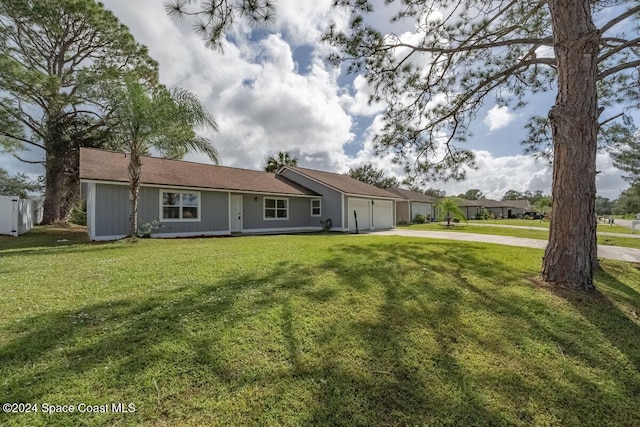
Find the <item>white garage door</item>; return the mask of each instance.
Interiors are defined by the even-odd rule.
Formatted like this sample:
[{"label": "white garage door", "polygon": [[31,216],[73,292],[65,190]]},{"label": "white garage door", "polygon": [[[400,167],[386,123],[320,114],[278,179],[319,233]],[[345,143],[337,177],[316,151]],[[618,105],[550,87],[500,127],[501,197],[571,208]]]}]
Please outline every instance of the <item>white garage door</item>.
[{"label": "white garage door", "polygon": [[373,206],[373,221],[374,229],[388,229],[392,228],[393,224],[393,208],[392,201],[376,200]]},{"label": "white garage door", "polygon": [[355,210],[357,216],[358,230],[367,230],[371,229],[371,217],[370,200],[349,198],[348,205],[348,219],[349,231],[356,231],[356,223],[354,213]]},{"label": "white garage door", "polygon": [[432,216],[432,213],[431,204],[427,203],[418,203],[416,202],[412,204],[412,216],[411,220],[413,220],[417,214],[421,214],[425,216],[425,218]]}]

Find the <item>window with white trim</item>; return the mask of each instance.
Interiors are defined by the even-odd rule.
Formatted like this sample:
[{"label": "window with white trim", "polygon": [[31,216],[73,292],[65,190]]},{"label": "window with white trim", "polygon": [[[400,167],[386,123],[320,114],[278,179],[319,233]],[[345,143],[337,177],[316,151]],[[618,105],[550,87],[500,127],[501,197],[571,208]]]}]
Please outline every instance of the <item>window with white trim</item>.
[{"label": "window with white trim", "polygon": [[314,217],[320,217],[321,215],[321,199],[312,199],[310,203],[311,203],[311,216]]},{"label": "window with white trim", "polygon": [[161,221],[200,221],[200,192],[161,191]]},{"label": "window with white trim", "polygon": [[288,199],[274,198],[264,198],[264,220],[288,220],[289,218],[288,211],[289,213],[289,209]]}]

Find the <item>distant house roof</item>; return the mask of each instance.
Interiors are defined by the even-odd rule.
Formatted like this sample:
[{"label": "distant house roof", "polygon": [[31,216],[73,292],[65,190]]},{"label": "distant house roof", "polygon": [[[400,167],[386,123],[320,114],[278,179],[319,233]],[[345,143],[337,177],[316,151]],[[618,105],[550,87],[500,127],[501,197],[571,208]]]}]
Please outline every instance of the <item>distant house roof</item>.
[{"label": "distant house roof", "polygon": [[513,208],[522,209],[526,210],[529,209],[529,201],[525,199],[523,200],[506,200],[500,201],[489,199],[479,199],[478,202],[481,203],[483,207],[490,208]]},{"label": "distant house roof", "polygon": [[312,179],[345,194],[352,195],[398,199],[397,195],[345,175],[292,166],[284,166],[279,173],[287,169]]},{"label": "distant house roof", "polygon": [[526,211],[531,209],[531,205],[529,200],[525,199],[521,199],[517,200],[507,200],[502,202],[508,203],[511,206],[517,208],[522,209]]},{"label": "distant house roof", "polygon": [[460,198],[457,198],[459,207],[483,207],[483,205],[480,200],[472,200]]},{"label": "distant house roof", "polygon": [[408,201],[412,201],[430,203],[434,203],[439,200],[435,198],[422,193],[405,189],[399,188],[389,188],[388,191],[393,193]]},{"label": "distant house roof", "polygon": [[[162,185],[176,187],[191,187],[262,193],[293,195],[301,195],[316,196],[316,193],[281,176],[266,172],[175,160],[150,157],[142,157],[142,183],[150,185]],[[115,182],[129,182],[128,171],[129,155],[121,153],[87,148],[80,148],[80,178],[86,180],[108,181]]]}]

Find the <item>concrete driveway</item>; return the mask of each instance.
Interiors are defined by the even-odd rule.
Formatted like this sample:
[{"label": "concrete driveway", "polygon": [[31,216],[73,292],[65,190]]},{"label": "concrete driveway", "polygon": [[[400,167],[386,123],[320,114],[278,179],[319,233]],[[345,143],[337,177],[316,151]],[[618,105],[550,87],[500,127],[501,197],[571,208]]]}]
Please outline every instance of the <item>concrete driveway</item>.
[{"label": "concrete driveway", "polygon": [[[487,235],[459,232],[433,231],[398,229],[393,229],[394,230],[377,231],[365,234],[370,235],[395,235],[400,236],[464,241],[488,243],[543,249],[547,246],[547,241],[543,240],[493,235]],[[622,247],[598,245],[598,257],[640,263],[640,249]]]}]

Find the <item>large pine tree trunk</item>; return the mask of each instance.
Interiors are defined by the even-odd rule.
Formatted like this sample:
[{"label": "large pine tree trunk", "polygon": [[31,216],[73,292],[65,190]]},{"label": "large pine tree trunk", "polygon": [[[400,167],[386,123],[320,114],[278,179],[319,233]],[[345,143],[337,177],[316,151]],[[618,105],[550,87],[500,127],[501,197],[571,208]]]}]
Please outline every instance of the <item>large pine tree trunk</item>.
[{"label": "large pine tree trunk", "polygon": [[558,77],[558,93],[555,104],[549,114],[553,136],[554,156],[552,194],[553,198],[549,240],[544,259],[542,273],[544,280],[555,285],[585,291],[593,291],[593,269],[598,267],[596,235],[595,198],[596,155],[598,124],[598,113],[596,84],[599,35],[592,21],[589,0],[549,0],[549,7],[551,12]]},{"label": "large pine tree trunk", "polygon": [[47,154],[45,165],[45,191],[43,207],[43,217],[42,224],[52,224],[62,220],[61,213],[62,201],[64,197],[66,177],[63,162],[54,154]]}]

